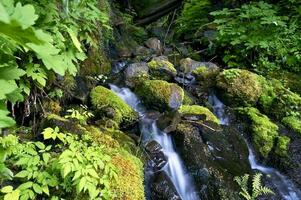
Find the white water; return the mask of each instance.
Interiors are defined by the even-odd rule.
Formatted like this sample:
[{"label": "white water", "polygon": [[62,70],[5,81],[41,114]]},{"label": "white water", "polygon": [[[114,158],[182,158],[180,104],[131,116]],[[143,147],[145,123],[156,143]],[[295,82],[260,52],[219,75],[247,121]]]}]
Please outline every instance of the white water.
[{"label": "white water", "polygon": [[182,200],[197,200],[199,199],[194,189],[194,186],[189,176],[186,172],[183,164],[179,156],[176,152],[173,146],[172,138],[167,134],[161,131],[157,128],[156,121],[145,116],[146,110],[141,104],[139,100],[134,93],[127,88],[120,88],[114,85],[110,85],[112,91],[113,91],[120,97],[129,105],[136,111],[139,113],[141,119],[140,122],[142,138],[144,142],[151,140],[155,140],[162,146],[164,153],[168,159],[168,164],[164,168],[164,169],[172,181],[176,188]]},{"label": "white water", "polygon": [[[279,193],[284,200],[301,200],[301,191],[295,186],[293,182],[283,175],[280,172],[273,168],[264,166],[265,165],[258,164],[255,155],[251,146],[246,142],[248,147],[249,153],[248,159],[251,167],[251,169],[260,171],[261,172],[267,175],[267,176],[273,184],[277,189]],[[225,105],[213,94],[211,94],[209,98],[209,102],[213,107],[215,115],[217,116],[223,125],[228,125],[229,123],[229,118],[225,112]]]}]

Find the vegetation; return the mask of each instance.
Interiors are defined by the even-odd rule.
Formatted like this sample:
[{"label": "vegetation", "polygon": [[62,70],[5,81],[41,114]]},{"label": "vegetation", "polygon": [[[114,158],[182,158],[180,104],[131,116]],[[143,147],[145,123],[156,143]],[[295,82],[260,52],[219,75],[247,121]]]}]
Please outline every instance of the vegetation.
[{"label": "vegetation", "polygon": [[197,116],[201,118],[204,116],[203,122],[204,121],[212,121],[219,124],[220,123],[216,116],[207,108],[202,106],[196,105],[183,105],[179,108],[179,112],[184,115],[192,115]]},{"label": "vegetation", "polygon": [[241,177],[235,177],[234,179],[240,187],[241,189],[240,193],[239,193],[244,199],[249,200],[255,200],[262,195],[266,195],[273,194],[275,193],[269,188],[265,186],[262,186],[261,181],[262,174],[258,173],[254,175],[252,181],[252,185],[251,190],[248,186],[249,179],[249,175],[247,174]]}]

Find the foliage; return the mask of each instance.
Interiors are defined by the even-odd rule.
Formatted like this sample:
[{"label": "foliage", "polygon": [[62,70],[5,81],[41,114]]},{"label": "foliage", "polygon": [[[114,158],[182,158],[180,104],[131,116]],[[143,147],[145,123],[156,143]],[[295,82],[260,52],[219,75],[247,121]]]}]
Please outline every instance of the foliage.
[{"label": "foliage", "polygon": [[[92,38],[94,33],[98,31],[99,27],[103,27],[110,29],[108,22],[108,15],[102,12],[97,8],[98,4],[97,0],[89,1],[72,1],[72,3],[67,5],[59,5],[56,0],[48,1],[43,0],[39,1],[26,0],[21,3],[16,3],[12,0],[0,1],[0,47],[0,84],[2,88],[0,92],[0,129],[14,125],[14,121],[9,117],[6,107],[7,102],[15,103],[21,101],[30,94],[32,87],[43,88],[46,84],[48,74],[52,72],[63,75],[67,72],[72,75],[76,74],[80,62],[85,59],[85,54],[82,48],[82,43],[85,42],[91,45],[97,46]],[[64,12],[59,11],[61,7],[64,7]]]},{"label": "foliage", "polygon": [[[16,191],[10,186],[2,187],[2,193],[7,193],[7,195],[15,195],[19,192],[21,200],[41,198],[65,198],[69,196],[74,196],[73,192],[85,195],[91,199],[96,199],[100,197],[103,199],[111,199],[112,195],[110,185],[117,180],[117,173],[115,168],[111,162],[111,157],[101,144],[96,143],[87,134],[80,137],[66,133],[60,133],[58,128],[53,129],[48,128],[43,131],[45,139],[56,140],[55,133],[62,142],[51,145],[46,145],[40,141],[19,143],[15,136],[9,135],[5,137],[1,137],[1,146],[6,147],[10,147],[9,161],[4,162],[6,165],[13,166],[16,173],[13,179],[13,185],[17,186]],[[53,148],[57,149],[55,152]]]},{"label": "foliage", "polygon": [[244,199],[249,200],[255,200],[262,195],[266,195],[273,194],[275,193],[269,188],[265,186],[262,186],[261,181],[262,174],[258,173],[254,175],[252,181],[252,185],[251,189],[249,189],[248,184],[249,179],[249,175],[247,174],[241,177],[235,177],[234,180],[240,186],[241,190],[239,193]]},{"label": "foliage", "polygon": [[300,29],[299,22],[293,16],[291,19],[279,12],[280,7],[261,1],[242,5],[240,8],[230,9],[226,8],[222,10],[210,13],[215,17],[214,23],[216,26],[218,33],[216,43],[223,48],[224,54],[224,62],[231,67],[247,66],[261,72],[265,72],[270,70],[274,70],[278,68],[285,68],[296,72],[300,71],[301,55],[300,42],[301,44]]},{"label": "foliage", "polygon": [[69,113],[71,114],[65,115],[65,118],[69,118],[73,119],[78,120],[80,124],[85,125],[88,123],[86,121],[90,118],[94,116],[92,113],[87,110],[87,107],[82,105],[82,109],[81,110],[77,110],[73,108],[67,110],[68,114]]}]

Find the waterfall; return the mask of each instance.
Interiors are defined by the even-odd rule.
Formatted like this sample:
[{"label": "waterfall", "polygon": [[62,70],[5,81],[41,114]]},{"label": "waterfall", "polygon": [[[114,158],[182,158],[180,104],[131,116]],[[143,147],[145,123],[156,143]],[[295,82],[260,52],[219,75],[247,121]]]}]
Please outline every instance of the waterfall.
[{"label": "waterfall", "polygon": [[172,138],[167,134],[159,130],[156,124],[156,120],[148,118],[145,114],[146,110],[141,103],[134,93],[129,90],[131,89],[125,88],[120,88],[114,85],[110,85],[112,91],[114,92],[121,98],[137,112],[139,113],[141,119],[140,122],[140,126],[142,137],[143,143],[151,140],[155,140],[162,146],[164,153],[168,159],[168,164],[164,168],[165,171],[170,178],[174,185],[182,200],[197,200],[199,199],[194,189],[194,186],[189,175],[186,171],[184,166],[179,156],[176,152],[173,145]]},{"label": "waterfall", "polygon": [[[293,182],[283,175],[280,172],[273,168],[258,164],[253,150],[250,144],[246,141],[248,147],[249,153],[248,159],[252,169],[257,170],[263,173],[268,175],[268,179],[270,179],[272,183],[277,189],[279,193],[284,200],[300,200],[301,198],[301,191],[295,186]],[[229,125],[229,118],[226,113],[225,110],[225,105],[217,98],[215,94],[211,94],[209,97],[209,102],[212,106],[215,114],[219,119],[223,125]]]}]

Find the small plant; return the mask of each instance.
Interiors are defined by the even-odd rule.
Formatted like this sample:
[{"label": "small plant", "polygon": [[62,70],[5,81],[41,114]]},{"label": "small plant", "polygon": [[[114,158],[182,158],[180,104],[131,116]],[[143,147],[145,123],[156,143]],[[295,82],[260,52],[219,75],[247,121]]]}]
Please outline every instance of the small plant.
[{"label": "small plant", "polygon": [[54,140],[58,138],[60,141],[64,142],[65,140],[65,134],[60,132],[59,133],[59,129],[60,128],[56,127],[54,129],[49,127],[47,129],[46,127],[42,133],[44,138],[44,140],[52,139]]},{"label": "small plant", "polygon": [[87,110],[87,106],[83,105],[80,106],[84,109],[82,110],[77,110],[72,108],[72,109],[67,110],[68,114],[69,113],[71,114],[65,115],[65,118],[69,118],[78,120],[80,124],[85,125],[86,125],[87,118],[88,120],[89,118],[95,116],[92,113]]},{"label": "small plant", "polygon": [[274,194],[274,193],[270,188],[263,186],[262,187],[261,180],[262,174],[258,173],[254,175],[252,181],[252,188],[250,192],[250,188],[248,186],[249,179],[249,175],[248,174],[244,174],[246,175],[240,177],[236,176],[234,179],[237,183],[240,186],[241,190],[239,193],[244,199],[249,200],[256,200],[259,196],[264,195]]}]

